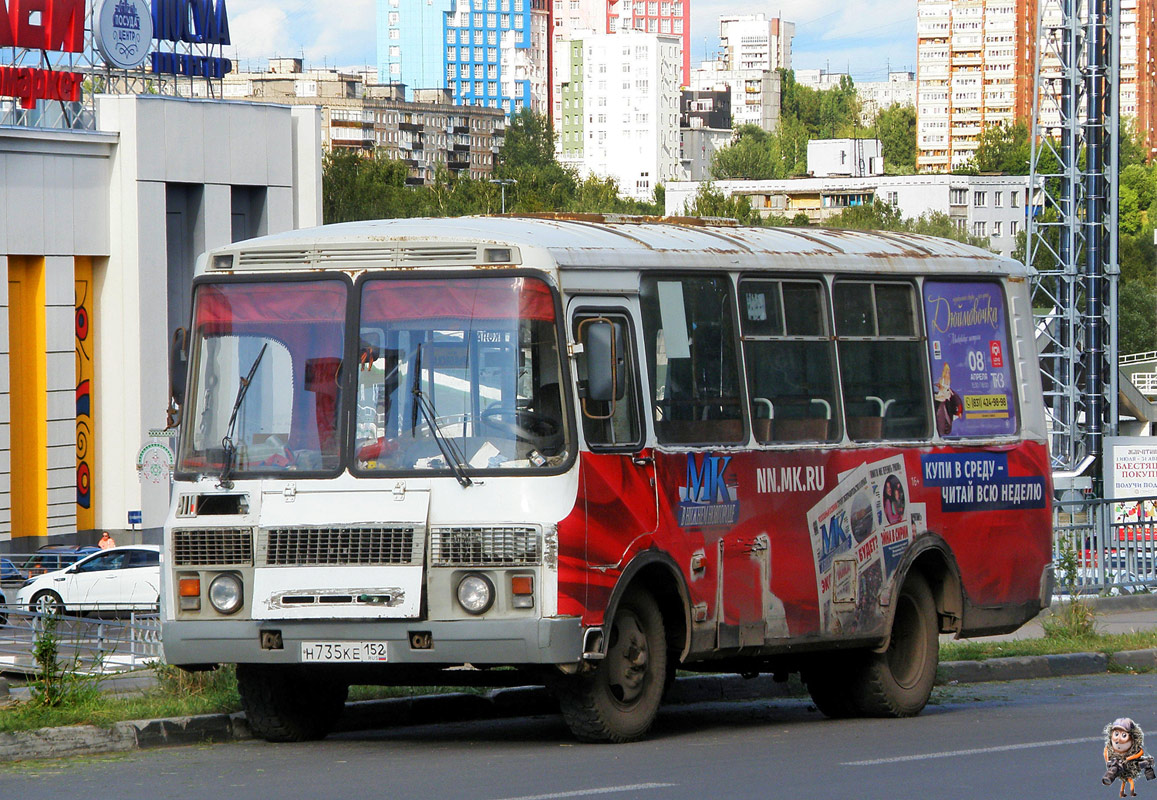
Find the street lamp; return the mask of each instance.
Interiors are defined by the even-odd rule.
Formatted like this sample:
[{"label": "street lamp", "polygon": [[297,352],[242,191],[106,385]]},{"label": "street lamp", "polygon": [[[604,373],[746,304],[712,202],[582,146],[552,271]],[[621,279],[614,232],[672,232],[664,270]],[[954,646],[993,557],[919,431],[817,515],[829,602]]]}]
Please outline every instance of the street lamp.
[{"label": "street lamp", "polygon": [[505,215],[505,193],[507,185],[513,185],[517,184],[517,180],[513,179],[490,179],[488,183],[500,185],[501,189],[501,213]]}]

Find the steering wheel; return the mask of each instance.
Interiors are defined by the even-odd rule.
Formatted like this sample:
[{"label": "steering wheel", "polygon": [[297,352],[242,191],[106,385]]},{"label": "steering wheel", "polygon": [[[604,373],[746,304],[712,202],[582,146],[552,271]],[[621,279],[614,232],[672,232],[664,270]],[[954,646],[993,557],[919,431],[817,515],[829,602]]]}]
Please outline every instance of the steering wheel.
[{"label": "steering wheel", "polygon": [[528,443],[545,455],[556,454],[563,444],[562,426],[558,420],[543,413],[528,409],[494,405],[487,408],[481,412],[481,420],[484,425],[509,436]]}]

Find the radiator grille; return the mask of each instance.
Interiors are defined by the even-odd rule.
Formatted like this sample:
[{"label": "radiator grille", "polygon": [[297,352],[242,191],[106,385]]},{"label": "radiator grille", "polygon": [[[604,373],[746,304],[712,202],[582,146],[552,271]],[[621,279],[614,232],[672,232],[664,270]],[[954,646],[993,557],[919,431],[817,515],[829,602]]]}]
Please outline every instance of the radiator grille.
[{"label": "radiator grille", "polygon": [[230,529],[173,530],[173,558],[176,566],[251,566],[253,562],[253,538],[251,528],[234,528]]},{"label": "radiator grille", "polygon": [[431,559],[434,566],[518,566],[539,564],[541,557],[539,531],[532,527],[484,527],[463,526],[436,528],[431,532]]},{"label": "radiator grille", "polygon": [[415,527],[366,527],[345,528],[286,528],[270,529],[266,533],[265,565],[274,566],[355,565],[400,565],[421,563],[421,537],[415,535]]}]

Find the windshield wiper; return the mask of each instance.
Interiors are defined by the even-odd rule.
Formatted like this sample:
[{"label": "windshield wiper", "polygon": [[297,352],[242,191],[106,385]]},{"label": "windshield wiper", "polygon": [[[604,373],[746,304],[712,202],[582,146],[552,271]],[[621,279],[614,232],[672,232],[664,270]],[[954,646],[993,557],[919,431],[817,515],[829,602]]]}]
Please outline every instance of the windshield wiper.
[{"label": "windshield wiper", "polygon": [[414,409],[411,416],[411,434],[416,426],[418,411],[422,414],[443,457],[451,467],[460,486],[467,487],[474,483],[465,471],[465,459],[457,444],[443,433],[437,421],[436,409],[420,388],[421,380],[421,342],[416,349],[414,378],[411,389],[411,393],[414,399]]},{"label": "windshield wiper", "polygon": [[237,450],[234,438],[239,411],[259,365],[268,347],[268,341],[262,347],[247,373],[246,377],[241,379],[225,435],[222,440],[223,454],[223,465],[218,488],[230,489],[234,487],[230,478],[232,474]]}]

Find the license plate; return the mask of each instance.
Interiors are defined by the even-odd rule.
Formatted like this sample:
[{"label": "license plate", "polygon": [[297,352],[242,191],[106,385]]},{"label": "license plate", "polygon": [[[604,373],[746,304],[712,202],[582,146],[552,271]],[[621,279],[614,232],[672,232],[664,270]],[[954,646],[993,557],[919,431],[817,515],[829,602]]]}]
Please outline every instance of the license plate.
[{"label": "license plate", "polygon": [[345,663],[384,662],[388,660],[387,642],[361,641],[333,641],[329,642],[301,642],[301,662],[306,663]]}]

